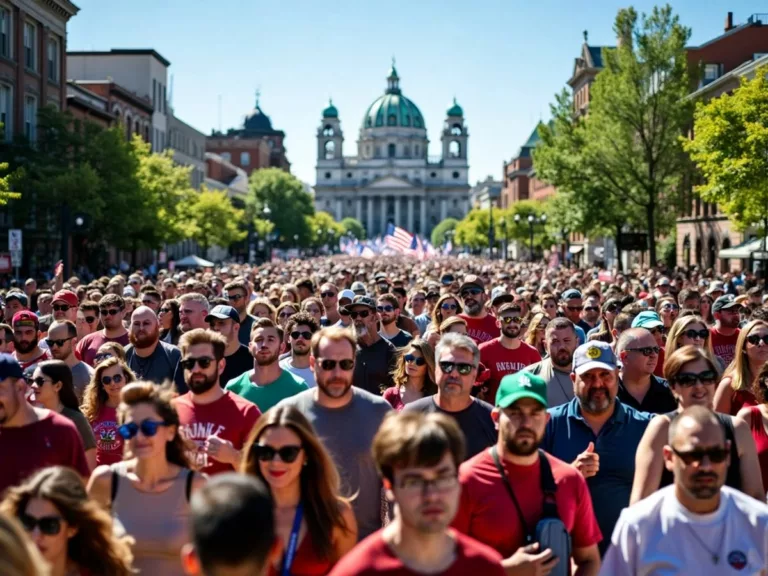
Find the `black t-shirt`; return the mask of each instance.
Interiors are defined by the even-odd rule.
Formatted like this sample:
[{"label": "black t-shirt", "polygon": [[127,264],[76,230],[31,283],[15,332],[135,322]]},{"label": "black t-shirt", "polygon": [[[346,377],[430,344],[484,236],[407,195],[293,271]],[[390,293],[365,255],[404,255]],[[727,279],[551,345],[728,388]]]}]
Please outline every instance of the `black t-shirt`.
[{"label": "black t-shirt", "polygon": [[376,395],[381,395],[383,391],[393,385],[391,372],[394,367],[394,359],[396,351],[395,345],[381,336],[375,344],[365,347],[358,345],[356,355],[353,379],[353,384],[358,387]]},{"label": "black t-shirt", "polygon": [[644,397],[641,404],[626,390],[621,379],[619,379],[619,387],[617,396],[621,402],[639,411],[657,414],[662,414],[674,411],[677,407],[677,401],[672,393],[666,380],[650,375],[651,383],[648,391]]},{"label": "black t-shirt", "polygon": [[388,340],[397,348],[401,348],[407,345],[414,338],[411,334],[401,329],[394,337],[390,337],[382,333],[380,335],[384,338]]},{"label": "black t-shirt", "polygon": [[178,391],[181,395],[188,390],[184,380],[183,370],[179,364],[181,357],[180,349],[170,344],[160,341],[150,356],[143,358],[136,354],[134,346],[130,344],[125,347],[126,362],[138,380],[146,380],[161,384],[166,381],[174,381]]},{"label": "black t-shirt", "polygon": [[245,319],[240,322],[240,326],[238,334],[238,338],[241,344],[248,346],[250,342],[250,335],[253,324],[255,320],[255,317],[247,314],[246,315]]},{"label": "black t-shirt", "polygon": [[495,444],[497,440],[497,432],[491,417],[493,406],[486,402],[475,397],[472,398],[472,403],[466,408],[458,412],[448,412],[438,407],[433,396],[429,396],[410,403],[403,408],[404,411],[414,411],[426,413],[441,413],[454,418],[464,435],[466,443],[466,454],[465,459],[469,459],[489,447]]},{"label": "black t-shirt", "polygon": [[223,389],[230,380],[240,376],[254,367],[254,359],[247,346],[241,344],[235,353],[229,356],[225,356],[226,364],[225,368],[220,377],[220,384]]}]

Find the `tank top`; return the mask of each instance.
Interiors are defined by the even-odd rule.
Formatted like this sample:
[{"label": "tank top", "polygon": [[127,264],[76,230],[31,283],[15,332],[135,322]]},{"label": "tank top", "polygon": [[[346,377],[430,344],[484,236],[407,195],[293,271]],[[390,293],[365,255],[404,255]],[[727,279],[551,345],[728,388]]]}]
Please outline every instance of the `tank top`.
[{"label": "tank top", "polygon": [[765,429],[762,413],[757,405],[750,408],[750,429],[756,446],[761,472],[764,487],[768,485],[768,434]]},{"label": "tank top", "polygon": [[117,491],[112,503],[112,511],[126,532],[136,540],[133,547],[134,567],[143,575],[183,576],[180,559],[180,550],[189,539],[188,523],[189,519],[189,505],[187,497],[188,477],[193,473],[186,469],[182,469],[169,488],[159,493],[140,492],[127,477],[124,461],[111,466],[116,475],[113,481],[118,482],[119,490],[114,485],[112,489]]},{"label": "tank top", "polygon": [[[730,464],[727,471],[725,485],[741,491],[742,487],[742,482],[740,466],[740,459],[737,446],[732,418],[728,415],[715,412],[714,414],[724,427],[725,431],[726,440],[730,441]],[[673,473],[668,470],[664,466],[659,488],[671,485],[674,481]],[[676,410],[665,414],[671,421],[678,413]]]},{"label": "tank top", "polygon": [[[290,572],[291,576],[323,576],[329,573],[334,564],[330,560],[322,558],[316,553],[311,541],[311,537],[308,530],[298,547],[292,564],[290,568]],[[273,566],[270,566],[269,572],[269,576],[280,576],[281,572]]]}]

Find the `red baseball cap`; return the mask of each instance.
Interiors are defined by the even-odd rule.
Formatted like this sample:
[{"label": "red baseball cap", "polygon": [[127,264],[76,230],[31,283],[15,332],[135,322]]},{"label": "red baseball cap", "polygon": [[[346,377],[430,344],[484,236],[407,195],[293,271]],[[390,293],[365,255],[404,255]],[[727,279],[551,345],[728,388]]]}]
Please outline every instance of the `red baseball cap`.
[{"label": "red baseball cap", "polygon": [[13,316],[12,321],[12,325],[15,329],[16,326],[31,326],[35,328],[39,328],[39,320],[36,314],[28,310],[23,310],[18,312]]},{"label": "red baseball cap", "polygon": [[55,293],[52,300],[52,304],[58,302],[63,302],[67,304],[71,307],[76,307],[79,305],[79,301],[77,295],[73,292],[69,290],[63,289]]}]

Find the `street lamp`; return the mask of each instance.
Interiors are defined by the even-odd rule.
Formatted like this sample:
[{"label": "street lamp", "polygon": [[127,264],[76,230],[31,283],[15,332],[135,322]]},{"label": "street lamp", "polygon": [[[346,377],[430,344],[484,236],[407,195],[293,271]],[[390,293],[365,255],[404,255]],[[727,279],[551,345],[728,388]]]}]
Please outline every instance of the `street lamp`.
[{"label": "street lamp", "polygon": [[508,243],[507,229],[507,225],[506,220],[502,218],[500,222],[500,227],[502,231],[504,241],[503,248],[503,252],[502,256],[504,261],[508,260],[507,259]]},{"label": "street lamp", "polygon": [[[530,261],[533,261],[534,257],[533,247],[534,237],[534,230],[535,224],[539,223],[543,225],[546,223],[546,214],[543,214],[537,219],[535,215],[529,213],[527,220],[529,225],[530,241],[529,250],[530,248]],[[514,219],[516,224],[520,223],[521,219],[519,214],[515,214]]]},{"label": "street lamp", "polygon": [[[265,259],[269,262],[271,262],[271,252],[270,239],[270,235],[268,232],[266,236]],[[266,202],[263,208],[262,213],[267,221],[271,214],[271,210]]]},{"label": "street lamp", "polygon": [[489,246],[489,258],[493,260],[493,249],[495,242],[494,220],[493,215],[493,198],[490,199],[489,208],[490,212],[489,217],[489,230],[488,234]]}]

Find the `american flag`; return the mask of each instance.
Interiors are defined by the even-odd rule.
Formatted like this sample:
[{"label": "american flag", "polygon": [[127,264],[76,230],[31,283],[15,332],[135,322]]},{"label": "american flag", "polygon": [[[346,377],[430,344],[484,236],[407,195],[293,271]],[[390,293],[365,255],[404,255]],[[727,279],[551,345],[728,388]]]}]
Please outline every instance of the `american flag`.
[{"label": "american flag", "polygon": [[384,241],[385,245],[400,253],[405,253],[410,251],[414,248],[413,244],[415,239],[414,235],[403,229],[390,223],[388,226]]}]

